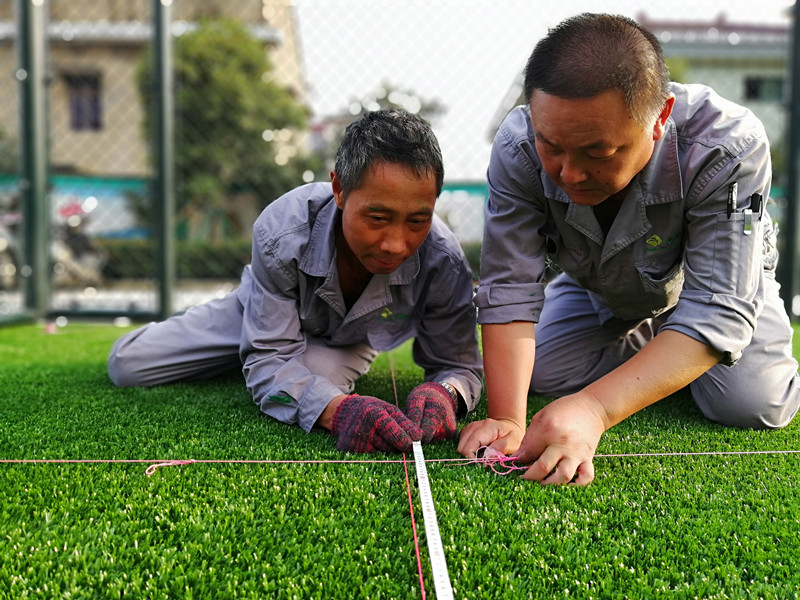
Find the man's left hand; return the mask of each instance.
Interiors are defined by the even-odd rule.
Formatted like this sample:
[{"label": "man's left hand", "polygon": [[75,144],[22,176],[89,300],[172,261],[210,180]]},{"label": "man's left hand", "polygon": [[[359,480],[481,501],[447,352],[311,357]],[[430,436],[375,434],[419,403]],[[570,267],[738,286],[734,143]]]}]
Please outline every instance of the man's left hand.
[{"label": "man's left hand", "polygon": [[446,387],[439,383],[427,382],[417,386],[412,390],[407,398],[404,412],[411,421],[422,429],[423,433],[422,443],[454,438],[457,430],[456,417],[456,401]]}]

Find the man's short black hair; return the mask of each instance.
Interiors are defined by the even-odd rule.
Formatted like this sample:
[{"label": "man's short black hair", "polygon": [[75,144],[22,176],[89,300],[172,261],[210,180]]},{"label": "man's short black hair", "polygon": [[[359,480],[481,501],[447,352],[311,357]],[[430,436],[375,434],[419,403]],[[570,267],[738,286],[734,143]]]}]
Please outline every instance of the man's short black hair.
[{"label": "man's short black hair", "polygon": [[669,75],[660,44],[652,33],[631,19],[618,15],[584,13],[565,20],[549,31],[547,36],[538,42],[525,67],[524,92],[528,103],[536,90],[563,98],[589,98],[611,89],[621,91],[631,117],[644,126],[649,127],[659,114],[669,94]]},{"label": "man's short black hair", "polygon": [[360,186],[367,171],[377,162],[383,162],[405,165],[420,177],[430,174],[434,175],[436,183],[437,197],[441,192],[444,176],[443,161],[439,144],[429,124],[420,117],[411,113],[397,109],[386,109],[367,113],[347,127],[344,137],[337,151],[334,168],[345,198],[352,191]]}]

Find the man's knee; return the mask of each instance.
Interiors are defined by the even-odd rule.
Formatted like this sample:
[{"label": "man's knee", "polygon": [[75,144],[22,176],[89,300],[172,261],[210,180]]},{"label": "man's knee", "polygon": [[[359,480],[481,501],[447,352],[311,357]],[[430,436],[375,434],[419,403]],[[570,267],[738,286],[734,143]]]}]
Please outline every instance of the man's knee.
[{"label": "man's knee", "polygon": [[690,387],[695,402],[706,417],[711,420],[730,427],[760,429],[775,429],[785,427],[797,413],[800,406],[800,377],[795,373],[792,377],[784,378],[782,383],[776,382],[755,381],[733,385],[721,384],[719,380],[710,379],[694,381]]},{"label": "man's knee", "polygon": [[573,372],[565,373],[544,366],[541,368],[534,368],[529,391],[532,394],[549,397],[558,397],[571,394],[580,390],[586,383],[583,379],[576,381]]},{"label": "man's knee", "polygon": [[339,347],[329,346],[324,342],[316,338],[309,338],[303,360],[310,372],[328,379],[332,383],[347,393],[352,390],[357,380],[369,371],[370,366],[377,356],[378,352],[365,343]]},{"label": "man's knee", "polygon": [[142,385],[139,375],[133,367],[135,362],[132,357],[128,356],[128,336],[117,341],[113,346],[109,355],[107,363],[107,371],[110,379],[117,387],[134,387]]},{"label": "man's knee", "polygon": [[138,385],[135,378],[134,374],[126,370],[124,362],[117,360],[115,355],[111,355],[109,358],[107,368],[108,375],[113,384],[118,387],[134,387]]},{"label": "man's knee", "polygon": [[162,352],[164,344],[159,344],[152,337],[152,329],[159,323],[150,323],[128,333],[113,344],[107,362],[107,371],[110,379],[117,387],[135,387],[156,385],[164,382],[159,380],[158,375],[169,363],[168,357]]}]

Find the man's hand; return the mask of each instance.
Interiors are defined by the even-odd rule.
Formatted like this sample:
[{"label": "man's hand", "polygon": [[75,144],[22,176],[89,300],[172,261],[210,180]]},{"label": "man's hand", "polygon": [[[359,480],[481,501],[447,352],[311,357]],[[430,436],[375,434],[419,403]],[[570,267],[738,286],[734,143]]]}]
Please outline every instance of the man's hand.
[{"label": "man's hand", "polygon": [[476,454],[481,447],[488,446],[507,455],[511,455],[516,452],[519,447],[525,431],[524,425],[509,419],[489,419],[469,423],[462,430],[457,450],[462,455],[469,458],[475,458]]},{"label": "man's hand", "polygon": [[422,443],[454,438],[457,430],[456,417],[456,401],[448,390],[441,383],[427,382],[414,387],[408,396],[406,402],[405,413],[411,422],[420,427],[423,433]]},{"label": "man's hand", "polygon": [[422,430],[408,419],[399,408],[375,397],[357,395],[353,394],[344,398],[338,405],[333,415],[331,430],[333,435],[339,438],[336,446],[338,450],[361,453],[369,453],[377,451],[388,452],[411,452],[413,442],[421,439],[423,435]]},{"label": "man's hand", "polygon": [[559,398],[543,408],[534,416],[516,455],[519,463],[533,463],[521,478],[537,481],[543,484],[565,484],[586,485],[594,479],[593,457],[600,439],[607,427],[603,406],[594,398],[584,392]]}]

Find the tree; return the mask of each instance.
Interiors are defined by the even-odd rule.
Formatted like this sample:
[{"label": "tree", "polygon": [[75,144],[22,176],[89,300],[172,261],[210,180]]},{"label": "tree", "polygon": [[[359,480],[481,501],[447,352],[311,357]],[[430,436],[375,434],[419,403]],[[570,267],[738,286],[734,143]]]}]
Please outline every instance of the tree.
[{"label": "tree", "polygon": [[[295,99],[290,91],[273,78],[273,67],[263,44],[252,36],[246,26],[232,19],[216,18],[200,21],[197,28],[174,39],[174,58],[176,138],[175,147],[176,204],[182,237],[219,238],[228,234],[248,234],[251,223],[238,223],[242,199],[253,206],[255,214],[267,204],[302,181],[302,172],[314,166],[310,159],[287,144],[294,133],[307,127],[309,110]],[[149,52],[142,56],[138,71],[138,84],[145,106],[150,106],[151,57]],[[146,118],[145,131],[150,132],[150,121]],[[197,220],[205,223],[204,227],[197,227]]]},{"label": "tree", "polygon": [[347,125],[359,118],[367,112],[392,108],[398,108],[418,115],[432,124],[447,111],[446,107],[436,99],[431,100],[422,98],[413,90],[396,87],[388,82],[384,82],[371,91],[367,93],[360,99],[352,98],[347,108],[342,111],[340,115],[327,118],[324,124],[324,139],[317,141],[316,146],[318,155],[322,163],[327,165],[328,170],[332,169],[336,152]]},{"label": "tree", "polygon": [[668,68],[671,80],[680,83],[687,83],[687,73],[689,69],[689,61],[684,57],[670,57],[665,59],[665,62]]},{"label": "tree", "polygon": [[396,87],[388,82],[384,82],[360,99],[351,99],[348,109],[354,120],[358,118],[367,112],[392,108],[398,108],[416,114],[431,123],[446,112],[446,107],[436,99],[430,100],[423,99],[413,90]]}]

